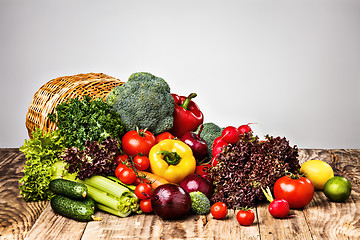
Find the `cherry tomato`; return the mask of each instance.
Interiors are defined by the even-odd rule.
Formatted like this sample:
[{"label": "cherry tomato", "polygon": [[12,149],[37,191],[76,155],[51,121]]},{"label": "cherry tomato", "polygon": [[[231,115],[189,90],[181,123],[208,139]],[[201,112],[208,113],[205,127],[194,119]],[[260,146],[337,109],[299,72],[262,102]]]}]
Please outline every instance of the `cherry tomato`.
[{"label": "cherry tomato", "polygon": [[133,130],[128,132],[123,136],[122,141],[122,146],[123,150],[129,155],[132,156],[139,155],[137,154],[148,156],[151,147],[155,145],[155,137],[151,132],[142,130]]},{"label": "cherry tomato", "polygon": [[125,164],[121,163],[119,164],[118,164],[116,169],[115,172],[115,176],[119,179],[120,174],[124,169],[128,168]]},{"label": "cherry tomato", "polygon": [[162,132],[164,133],[161,133],[155,136],[156,142],[156,144],[162,141],[162,140],[169,139],[175,139],[175,135],[174,137],[171,133],[167,132]]},{"label": "cherry tomato", "polygon": [[254,222],[255,216],[254,212],[250,209],[242,209],[240,210],[239,210],[236,216],[236,218],[240,225],[245,226],[249,226]]},{"label": "cherry tomato", "polygon": [[308,205],[311,201],[313,197],[314,193],[314,189],[313,185],[310,180],[304,177],[300,176],[295,176],[294,178],[289,176],[283,176],[276,181],[274,187],[274,195],[276,199],[284,199],[288,202],[291,209],[299,209],[303,208]]},{"label": "cherry tomato", "polygon": [[269,205],[268,209],[270,214],[275,218],[284,218],[288,217],[290,207],[287,201],[283,199],[274,199]]},{"label": "cherry tomato", "polygon": [[144,156],[136,155],[133,160],[135,168],[139,170],[143,171],[148,169],[150,165],[150,161],[148,157],[146,156]]},{"label": "cherry tomato", "polygon": [[135,195],[140,199],[145,199],[149,198],[150,194],[151,196],[152,189],[151,185],[146,183],[141,183],[137,185],[134,192],[135,192]]},{"label": "cherry tomato", "polygon": [[123,163],[121,164],[127,163],[125,162],[129,159],[128,155],[124,154],[120,155],[121,154],[116,154],[114,157],[114,162],[117,164]]},{"label": "cherry tomato", "polygon": [[240,132],[237,128],[232,126],[227,126],[222,132],[222,138],[225,142],[233,144],[237,142],[239,140],[241,132],[240,134]]},{"label": "cherry tomato", "polygon": [[225,203],[221,202],[216,202],[218,203],[213,204],[211,208],[211,213],[214,218],[219,219],[224,219],[226,217],[227,213],[227,207]]},{"label": "cherry tomato", "polygon": [[141,200],[140,203],[140,208],[143,212],[148,213],[152,212],[153,210],[151,203],[151,199],[149,198],[147,199]]},{"label": "cherry tomato", "polygon": [[131,185],[129,184],[131,184],[135,181],[137,177],[133,169],[129,168],[124,168],[117,176],[119,180],[125,184]]}]

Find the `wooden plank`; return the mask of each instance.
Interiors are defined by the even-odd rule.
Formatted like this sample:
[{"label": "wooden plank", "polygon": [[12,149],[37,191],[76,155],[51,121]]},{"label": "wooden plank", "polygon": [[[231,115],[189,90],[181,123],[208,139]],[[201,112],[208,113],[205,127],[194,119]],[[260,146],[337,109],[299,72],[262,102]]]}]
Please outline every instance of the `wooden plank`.
[{"label": "wooden plank", "polygon": [[26,235],[25,240],[42,239],[52,239],[71,240],[75,240],[80,239],[87,224],[87,222],[81,222],[64,217],[55,213],[51,207],[49,203],[35,223],[30,232]]},{"label": "wooden plank", "polygon": [[17,149],[13,148],[14,149],[0,149],[0,239],[23,239],[26,233],[29,231],[40,214],[46,206],[46,202],[43,201],[39,202],[25,202],[19,193],[19,186],[18,179],[23,176],[22,169],[26,159],[24,155]]},{"label": "wooden plank", "polygon": [[259,221],[259,227],[260,231],[261,239],[288,239],[290,236],[290,239],[312,239],[311,233],[306,221],[303,211],[299,210],[290,210],[290,217],[285,219],[277,219],[272,217],[268,210],[269,203],[260,203],[257,205],[257,209]]},{"label": "wooden plank", "polygon": [[204,216],[190,215],[178,220],[164,220],[153,214],[147,214],[135,215],[125,218],[121,218],[101,212],[96,215],[102,217],[102,222],[89,222],[83,234],[82,240],[90,240],[95,236],[99,239],[186,239],[260,239],[257,221],[251,226],[243,227],[238,224],[234,210],[229,210],[228,215],[225,219],[221,220],[213,219],[210,214]]},{"label": "wooden plank", "polygon": [[314,196],[312,202],[308,205],[304,211],[306,219],[314,239],[360,239],[360,204],[359,206],[360,197],[357,191],[352,193],[349,199],[342,203],[336,203],[328,201],[326,197],[322,191],[317,191]]}]

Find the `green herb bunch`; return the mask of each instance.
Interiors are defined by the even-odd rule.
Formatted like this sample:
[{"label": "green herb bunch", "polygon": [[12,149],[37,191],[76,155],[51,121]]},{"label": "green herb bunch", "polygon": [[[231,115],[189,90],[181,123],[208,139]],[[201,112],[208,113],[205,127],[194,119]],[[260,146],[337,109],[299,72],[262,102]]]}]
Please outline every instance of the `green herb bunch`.
[{"label": "green herb bunch", "polygon": [[66,148],[77,147],[80,151],[84,149],[87,140],[94,141],[102,141],[110,137],[116,139],[120,139],[125,132],[125,128],[118,113],[112,110],[110,106],[101,99],[94,99],[90,96],[86,96],[81,100],[78,98],[70,98],[60,104],[55,108],[56,112],[48,115],[50,121],[54,122],[59,130],[60,135],[64,140],[64,144]]}]

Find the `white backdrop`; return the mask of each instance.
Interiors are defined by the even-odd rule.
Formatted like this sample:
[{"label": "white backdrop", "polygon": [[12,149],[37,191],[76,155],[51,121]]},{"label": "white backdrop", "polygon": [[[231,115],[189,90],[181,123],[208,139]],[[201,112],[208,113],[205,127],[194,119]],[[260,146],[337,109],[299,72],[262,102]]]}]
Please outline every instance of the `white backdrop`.
[{"label": "white backdrop", "polygon": [[199,95],[194,101],[199,105],[205,116],[205,122],[213,122],[223,127],[230,125],[238,126],[245,123],[256,122],[252,127],[256,134],[262,137],[266,134],[285,137],[300,148],[359,148],[360,123],[360,0],[286,0],[186,1],[128,1],[116,0],[92,1],[88,0],[68,1],[52,1],[0,0],[0,147],[19,147],[28,138],[25,123],[26,112],[33,95],[43,84],[56,77],[91,72],[102,72],[125,81],[133,72],[146,71],[163,78],[168,82],[173,93],[187,95],[193,91]]}]

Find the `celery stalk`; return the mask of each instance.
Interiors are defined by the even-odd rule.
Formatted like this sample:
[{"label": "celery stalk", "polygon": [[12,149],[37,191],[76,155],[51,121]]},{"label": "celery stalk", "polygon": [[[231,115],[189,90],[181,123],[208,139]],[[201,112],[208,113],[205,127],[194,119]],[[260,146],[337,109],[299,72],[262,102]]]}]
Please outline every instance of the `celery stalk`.
[{"label": "celery stalk", "polygon": [[129,208],[128,207],[127,211],[123,211],[115,210],[111,208],[106,206],[99,203],[96,203],[96,208],[98,209],[109,213],[120,217],[126,217],[130,215],[131,213],[131,209]]},{"label": "celery stalk", "polygon": [[120,204],[118,199],[115,198],[103,191],[91,186],[92,185],[86,185],[88,189],[88,196],[94,200],[95,202],[100,203],[114,209],[118,209]]},{"label": "celery stalk", "polygon": [[84,180],[78,180],[83,183],[102,190],[116,197],[116,198],[120,198],[125,192],[130,192],[130,190],[124,186],[121,185],[105,177],[97,175],[95,175],[91,177]]}]

